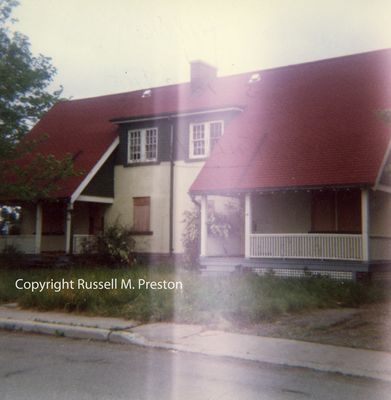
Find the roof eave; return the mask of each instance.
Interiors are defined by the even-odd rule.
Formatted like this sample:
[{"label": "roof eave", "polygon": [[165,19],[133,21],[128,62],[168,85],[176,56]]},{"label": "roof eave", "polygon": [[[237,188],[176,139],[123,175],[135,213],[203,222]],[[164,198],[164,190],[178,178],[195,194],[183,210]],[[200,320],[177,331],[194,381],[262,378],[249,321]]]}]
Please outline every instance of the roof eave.
[{"label": "roof eave", "polygon": [[296,186],[276,187],[254,188],[238,188],[224,189],[190,190],[189,193],[191,195],[219,195],[223,196],[236,195],[241,195],[247,193],[267,193],[282,192],[313,191],[330,190],[357,189],[372,188],[374,183],[367,182],[362,183],[352,183],[329,185],[314,185]]},{"label": "roof eave", "polygon": [[218,113],[238,112],[243,112],[244,108],[243,106],[233,105],[234,106],[215,108],[201,109],[184,111],[182,112],[169,112],[157,114],[147,115],[142,115],[131,117],[123,117],[111,119],[110,122],[114,123],[119,125],[122,124],[163,119],[183,117],[199,115]]}]

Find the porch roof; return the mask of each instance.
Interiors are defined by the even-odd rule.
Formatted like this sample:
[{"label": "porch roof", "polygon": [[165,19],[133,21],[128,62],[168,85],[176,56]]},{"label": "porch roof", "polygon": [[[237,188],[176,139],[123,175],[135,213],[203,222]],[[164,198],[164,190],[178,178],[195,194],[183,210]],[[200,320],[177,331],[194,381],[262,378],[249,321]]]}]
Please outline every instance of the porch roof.
[{"label": "porch roof", "polygon": [[231,122],[224,135],[190,189],[192,194],[274,189],[374,185],[390,138],[391,127],[380,118],[377,111],[391,107],[391,48],[372,52],[261,71],[259,81],[248,85],[246,110]]}]

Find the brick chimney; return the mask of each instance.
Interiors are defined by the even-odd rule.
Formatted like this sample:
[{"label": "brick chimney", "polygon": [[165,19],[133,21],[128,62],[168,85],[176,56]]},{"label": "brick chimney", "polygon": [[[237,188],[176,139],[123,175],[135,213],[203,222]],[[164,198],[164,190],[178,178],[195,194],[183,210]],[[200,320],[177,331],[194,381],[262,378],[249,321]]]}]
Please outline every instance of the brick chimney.
[{"label": "brick chimney", "polygon": [[217,77],[217,68],[214,67],[202,61],[197,60],[190,63],[191,68],[190,70],[191,86],[193,91],[203,89],[212,81]]}]

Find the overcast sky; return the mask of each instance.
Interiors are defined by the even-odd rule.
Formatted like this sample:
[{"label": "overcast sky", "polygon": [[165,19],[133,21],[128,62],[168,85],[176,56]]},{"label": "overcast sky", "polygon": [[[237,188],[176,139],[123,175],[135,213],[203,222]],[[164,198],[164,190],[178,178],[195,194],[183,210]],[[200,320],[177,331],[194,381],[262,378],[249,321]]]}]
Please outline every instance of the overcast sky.
[{"label": "overcast sky", "polygon": [[29,36],[34,54],[41,53],[52,58],[52,62],[58,71],[53,87],[64,86],[64,96],[77,98],[94,96],[189,81],[189,61],[201,59],[217,66],[219,76],[278,66],[391,47],[391,0],[385,0],[164,0],[21,0],[21,4],[12,15],[20,20],[13,28]]}]

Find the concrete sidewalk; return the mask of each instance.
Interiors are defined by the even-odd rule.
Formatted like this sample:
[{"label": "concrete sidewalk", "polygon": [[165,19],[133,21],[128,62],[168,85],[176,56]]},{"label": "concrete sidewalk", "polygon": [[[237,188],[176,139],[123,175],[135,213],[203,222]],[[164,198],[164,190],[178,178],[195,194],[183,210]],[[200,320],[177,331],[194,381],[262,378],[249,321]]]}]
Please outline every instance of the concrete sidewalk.
[{"label": "concrete sidewalk", "polygon": [[143,325],[138,325],[133,321],[114,318],[87,317],[83,316],[50,312],[42,312],[21,310],[15,306],[2,306],[0,310],[0,329],[4,329],[47,334],[83,339],[97,340],[190,352],[216,356],[221,356],[286,366],[309,368],[315,370],[383,380],[391,382],[391,353],[327,345],[283,339],[272,338],[207,330],[200,326],[169,323],[159,323]]}]

